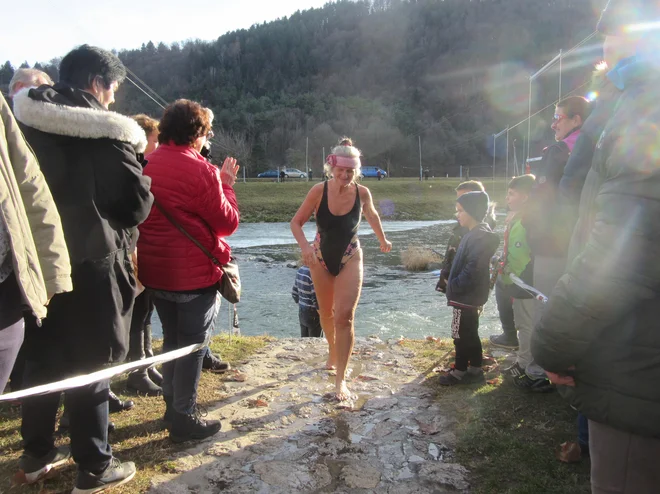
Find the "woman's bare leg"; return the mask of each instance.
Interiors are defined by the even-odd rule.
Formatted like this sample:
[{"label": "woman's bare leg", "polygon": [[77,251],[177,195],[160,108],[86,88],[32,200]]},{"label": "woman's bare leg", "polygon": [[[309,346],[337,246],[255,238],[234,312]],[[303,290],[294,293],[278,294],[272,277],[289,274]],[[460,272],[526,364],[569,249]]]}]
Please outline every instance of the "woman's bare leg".
[{"label": "woman's bare leg", "polygon": [[333,310],[334,302],[334,293],[335,277],[330,274],[319,262],[309,266],[319,306],[319,311],[321,326],[329,347],[329,354],[326,366],[327,369],[336,369],[337,362],[335,342],[335,326]]},{"label": "woman's bare leg", "polygon": [[346,383],[346,371],[354,344],[354,319],[355,311],[361,292],[363,273],[362,252],[361,248],[344,267],[336,278],[334,286],[335,290],[335,322],[337,358],[336,396],[340,401],[352,397]]}]

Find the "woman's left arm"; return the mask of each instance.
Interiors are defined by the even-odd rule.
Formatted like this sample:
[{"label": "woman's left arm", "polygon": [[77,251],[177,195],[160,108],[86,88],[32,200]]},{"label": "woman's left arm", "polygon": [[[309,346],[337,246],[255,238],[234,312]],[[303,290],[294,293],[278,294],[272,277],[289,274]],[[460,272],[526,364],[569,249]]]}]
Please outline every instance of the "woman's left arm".
[{"label": "woman's left arm", "polygon": [[379,215],[374,206],[371,194],[368,188],[358,185],[362,207],[362,211],[377,237],[380,243],[381,252],[391,252],[392,244],[387,240],[383,230]]}]

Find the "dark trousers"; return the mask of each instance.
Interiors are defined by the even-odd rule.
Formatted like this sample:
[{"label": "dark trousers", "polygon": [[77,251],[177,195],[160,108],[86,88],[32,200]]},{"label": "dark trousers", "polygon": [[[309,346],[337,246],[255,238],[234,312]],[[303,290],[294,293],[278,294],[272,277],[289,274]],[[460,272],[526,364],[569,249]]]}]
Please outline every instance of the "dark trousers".
[{"label": "dark trousers", "polygon": [[[66,390],[66,408],[70,418],[70,440],[72,456],[80,469],[94,473],[99,473],[107,467],[112,457],[111,447],[108,443],[108,403],[109,381],[105,380],[86,386]],[[40,457],[48,453],[54,446],[54,434],[61,393],[57,392],[41,396],[25,398],[22,402],[22,419],[21,432],[24,442],[24,450],[35,457]],[[26,388],[54,381],[52,369],[39,363],[27,360],[25,374]]]},{"label": "dark trousers", "polygon": [[154,309],[155,308],[153,294],[148,290],[144,290],[141,294],[136,297],[131,321],[128,356],[127,358],[130,362],[153,356],[152,346],[151,342],[152,338],[151,333],[151,321]]},{"label": "dark trousers", "polygon": [[589,420],[589,440],[591,460],[591,478],[592,494],[657,494],[660,486],[660,470],[659,466],[660,450],[660,439],[640,436],[618,430],[603,424]]},{"label": "dark trousers", "polygon": [[322,331],[320,320],[320,316],[317,310],[301,306],[299,309],[299,319],[301,331],[301,337],[321,337]]},{"label": "dark trousers", "polygon": [[578,412],[578,417],[577,421],[578,425],[578,442],[580,446],[588,448],[589,444],[589,422],[587,418],[582,414]]},{"label": "dark trousers", "polygon": [[469,365],[473,367],[481,367],[483,358],[481,341],[478,334],[480,310],[476,308],[462,308],[454,307],[452,326],[452,337],[453,335],[456,354],[455,361],[455,369],[459,371],[466,371]]},{"label": "dark trousers", "polygon": [[[216,291],[202,294],[189,301],[182,302],[156,297],[154,302],[163,327],[163,351],[166,352],[204,342],[213,327],[215,316]],[[163,381],[162,389],[164,397],[171,398],[175,411],[182,414],[190,414],[195,410],[197,391],[204,356],[208,348],[202,348],[196,352],[172,361],[164,363],[162,367]]]},{"label": "dark trousers", "polygon": [[497,308],[498,310],[499,316],[504,334],[508,337],[515,340],[517,339],[517,332],[514,321],[513,302],[513,298],[506,288],[501,282],[497,282],[495,287]]},{"label": "dark trousers", "polygon": [[[26,324],[25,344],[26,364],[24,383],[26,388],[96,371],[111,363],[125,359],[136,284],[127,251],[117,251],[102,259],[77,263],[72,266],[73,292],[55,295],[49,305],[48,316],[39,327],[33,317],[25,316]],[[112,455],[107,439],[109,381],[104,381],[90,385],[67,390],[67,407],[70,417],[71,452],[80,469],[97,474],[107,467]],[[53,448],[56,417],[60,396],[60,392],[23,399],[21,432],[26,453],[39,458]]]}]

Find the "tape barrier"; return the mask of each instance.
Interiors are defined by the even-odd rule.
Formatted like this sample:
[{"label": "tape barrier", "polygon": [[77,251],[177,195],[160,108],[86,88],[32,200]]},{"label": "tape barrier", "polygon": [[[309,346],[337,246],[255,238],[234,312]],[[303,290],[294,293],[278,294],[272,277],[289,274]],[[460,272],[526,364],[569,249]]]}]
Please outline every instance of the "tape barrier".
[{"label": "tape barrier", "polygon": [[208,336],[204,342],[182,348],[151,357],[107,368],[85,375],[69,378],[59,381],[5,394],[0,394],[0,402],[19,400],[26,397],[64,391],[68,389],[84,386],[97,382],[110,379],[116,376],[141,368],[174,360],[190,354],[207,346],[210,339],[210,331]]},{"label": "tape barrier", "polygon": [[535,299],[540,301],[547,304],[548,297],[538,290],[531,286],[525,283],[518,277],[516,275],[510,274],[510,279],[518,286],[533,295]]}]

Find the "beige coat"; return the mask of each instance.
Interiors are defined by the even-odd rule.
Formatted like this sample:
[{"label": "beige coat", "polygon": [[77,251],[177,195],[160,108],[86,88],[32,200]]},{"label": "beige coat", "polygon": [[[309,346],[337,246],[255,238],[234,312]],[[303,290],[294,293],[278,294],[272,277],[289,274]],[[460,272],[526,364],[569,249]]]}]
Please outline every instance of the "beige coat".
[{"label": "beige coat", "polygon": [[14,269],[24,300],[38,319],[46,317],[48,299],[54,295],[72,290],[71,267],[59,214],[36,158],[28,146],[4,97],[0,93],[0,215],[6,226],[11,240]]}]

